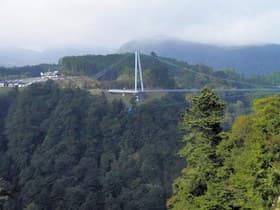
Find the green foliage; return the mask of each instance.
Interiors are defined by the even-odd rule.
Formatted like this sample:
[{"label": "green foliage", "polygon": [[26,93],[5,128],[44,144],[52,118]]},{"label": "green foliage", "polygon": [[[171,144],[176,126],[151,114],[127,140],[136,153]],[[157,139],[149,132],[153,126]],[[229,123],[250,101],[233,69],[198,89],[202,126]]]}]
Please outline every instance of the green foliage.
[{"label": "green foliage", "polygon": [[[164,87],[169,88],[200,88],[206,86],[206,85],[212,88],[224,87],[251,88],[271,84],[267,79],[262,79],[258,77],[247,79],[241,74],[232,69],[226,69],[222,71],[215,71],[207,66],[199,65],[192,65],[172,59],[158,57],[154,55],[141,55],[141,60],[143,69],[144,83],[146,88]],[[133,88],[134,64],[134,54],[110,54],[112,55],[101,56],[97,55],[75,56],[64,57],[60,61],[59,65],[61,71],[67,75],[84,75],[94,77],[100,72],[104,72],[104,75],[100,78],[103,82],[101,85],[102,87]]]},{"label": "green foliage", "polygon": [[211,191],[211,184],[215,178],[215,169],[220,163],[216,153],[216,148],[221,140],[221,130],[222,132],[221,124],[224,106],[224,103],[220,101],[218,97],[209,89],[206,88],[201,91],[201,94],[193,98],[190,108],[185,115],[182,125],[187,133],[184,138],[185,145],[179,154],[186,159],[187,167],[182,170],[182,174],[174,183],[174,195],[168,202],[168,207],[174,209],[215,209],[219,208],[219,203],[208,203],[206,208],[205,199],[210,199],[209,194],[216,193],[218,192],[213,188],[214,192]]},{"label": "green foliage", "polygon": [[49,70],[53,71],[54,70],[58,67],[56,65],[48,64],[41,64],[39,65],[30,66],[16,67],[7,68],[5,67],[0,67],[0,78],[5,79],[12,79],[13,77],[17,78],[22,77],[36,77],[40,76],[40,72],[45,72]]},{"label": "green foliage", "polygon": [[160,67],[155,67],[152,69],[146,69],[148,70],[144,71],[144,75],[143,75],[145,83],[145,87],[170,87],[170,88],[174,87],[174,83],[172,79],[170,79],[169,73],[167,68],[166,67],[158,66]]},{"label": "green foliage", "polygon": [[[100,55],[96,55],[76,56],[70,56],[64,57],[60,59],[59,63],[62,68],[61,70],[65,73],[67,74],[74,75],[84,75],[93,76],[97,73],[107,68],[111,65],[118,62],[121,59],[127,55],[121,54],[111,54],[113,55],[108,55],[104,56]],[[115,70],[119,70],[120,65],[117,65]],[[131,53],[131,57],[132,59],[132,55]]]},{"label": "green foliage", "polygon": [[224,165],[222,169],[226,171],[231,171],[231,173],[227,175],[227,187],[229,188],[233,198],[231,201],[233,207],[237,208],[258,209],[270,209],[275,198],[278,193],[279,177],[279,170],[277,166],[280,160],[279,158],[278,151],[280,147],[279,124],[280,120],[279,113],[279,109],[280,97],[278,96],[255,100],[254,107],[255,114],[250,116],[242,117],[238,118],[233,126],[233,128],[226,146],[222,144],[220,150],[220,151],[228,149],[227,156],[224,161]]},{"label": "green foliage", "polygon": [[254,113],[251,115],[238,117],[232,127],[232,131],[225,135],[221,135],[221,128],[217,125],[221,120],[221,111],[222,106],[219,102],[217,106],[209,106],[208,101],[217,101],[217,97],[213,96],[206,101],[203,93],[199,97],[195,97],[190,111],[185,115],[183,126],[187,129],[188,133],[185,137],[186,146],[181,150],[181,154],[187,159],[187,166],[183,169],[182,174],[174,183],[174,195],[169,199],[168,204],[169,209],[251,209],[268,210],[277,205],[279,192],[280,164],[279,147],[280,149],[280,137],[279,128],[280,118],[279,114],[280,100],[280,96],[275,96],[257,100],[253,103]]},{"label": "green foliage", "polygon": [[[191,105],[183,119],[184,132],[180,130],[177,125],[180,120],[182,111],[186,105],[184,98],[179,95],[168,95],[139,106],[131,99],[132,110],[128,111],[121,100],[108,101],[104,95],[93,95],[80,89],[59,88],[53,81],[45,84],[36,84],[19,92],[13,90],[0,96],[0,175],[5,181],[5,187],[11,195],[1,203],[4,209],[93,209],[102,210],[109,209],[134,210],[166,209],[165,202],[171,195],[171,183],[178,176],[183,164],[182,159],[176,154],[183,142],[184,148],[180,150],[180,155],[187,163],[180,176],[174,183],[174,194],[168,202],[168,208],[181,209],[270,209],[278,190],[280,168],[279,159],[279,106],[279,97],[272,97],[256,101],[253,106],[254,114],[240,117],[236,120],[230,132],[226,134],[222,132],[222,125],[229,128],[235,114],[244,114],[243,108],[249,105],[249,97],[224,94],[230,102],[226,112],[227,123],[222,119],[224,104],[212,91],[206,88],[192,100]],[[195,81],[198,88],[212,79],[202,74],[198,75],[183,69],[190,68],[202,73],[206,72],[215,76],[227,78],[227,73],[215,72],[208,67],[183,64],[179,74],[150,56],[143,56],[142,61],[148,65],[143,74],[153,79],[145,81],[149,87],[172,86],[179,81],[182,87],[192,86]],[[129,85],[133,61],[128,59],[127,63],[115,68],[116,73],[104,75],[109,85]],[[110,62],[115,61],[121,57],[89,56],[87,62],[96,62],[96,69],[91,66],[85,68],[81,63],[81,74],[95,74]],[[214,83],[224,86],[234,85],[225,81],[220,83],[212,80],[211,87]],[[191,80],[186,85],[184,79],[180,74]],[[74,63],[73,75],[77,71]],[[78,56],[74,62],[80,63]],[[119,81],[109,81],[117,77]],[[184,142],[180,141],[185,133]],[[232,77],[238,76],[231,72]],[[177,80],[178,75],[181,80]]]},{"label": "green foliage", "polygon": [[255,74],[251,75],[248,79],[253,82],[258,83],[264,83],[270,85],[279,86],[280,84],[280,72],[278,71],[274,71],[276,72],[273,72],[269,74]]},{"label": "green foliage", "polygon": [[133,106],[131,113],[127,111],[122,101],[118,100],[109,103],[104,95],[94,95],[79,89],[60,89],[53,81],[45,84],[35,84],[19,93],[0,99],[1,104],[0,115],[1,146],[0,161],[0,175],[10,184],[12,197],[3,201],[3,208],[11,210],[22,209],[77,209],[90,210],[121,209],[125,210],[136,209],[165,209],[165,199],[171,195],[171,183],[181,169],[182,163],[176,152],[180,146],[181,131],[177,127],[181,111],[185,106],[183,97],[170,95],[141,106]]},{"label": "green foliage", "polygon": [[[61,71],[69,75],[85,75],[93,77],[97,74],[103,71],[105,72],[101,79],[101,80],[106,81],[111,81],[109,85],[115,87],[128,88],[132,88],[134,84],[134,54],[111,54],[113,55],[99,56],[88,55],[86,56],[75,56],[65,57],[60,60]],[[143,69],[143,75],[145,82],[145,87],[173,87],[174,83],[172,78],[169,74],[168,69],[165,64],[161,63],[156,59],[151,56],[143,55],[142,54],[141,58]],[[108,85],[107,83],[103,83],[103,85]]]}]

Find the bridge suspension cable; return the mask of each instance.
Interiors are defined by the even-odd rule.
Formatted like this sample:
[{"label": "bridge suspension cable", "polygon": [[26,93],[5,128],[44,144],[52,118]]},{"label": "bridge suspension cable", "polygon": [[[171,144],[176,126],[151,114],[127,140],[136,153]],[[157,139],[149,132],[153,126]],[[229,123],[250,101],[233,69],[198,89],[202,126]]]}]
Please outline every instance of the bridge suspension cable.
[{"label": "bridge suspension cable", "polygon": [[[142,73],[142,69],[140,57],[140,53],[139,52],[135,52],[135,85],[134,89],[112,89],[106,90],[110,93],[120,93],[124,94],[125,93],[138,95],[142,93],[176,93],[199,92],[202,90],[200,89],[194,89],[196,88],[190,89],[191,88],[185,89],[144,89]],[[182,69],[184,69],[193,73],[194,73],[206,76],[210,78],[214,78],[220,80],[237,83],[245,85],[245,84],[251,86],[256,87],[254,88],[214,88],[213,90],[216,92],[254,92],[258,91],[265,92],[275,92],[275,91],[279,92],[280,88],[276,87],[268,86],[270,87],[259,87],[254,84],[238,81],[227,79],[217,77],[210,75],[206,73],[198,72],[191,69],[185,68]],[[156,58],[160,61],[167,64],[177,68],[183,68],[182,67],[178,65],[162,59]],[[139,91],[138,86],[138,74],[139,72],[141,88]]]},{"label": "bridge suspension cable", "polygon": [[95,78],[98,79],[102,78],[107,72],[111,70],[115,67],[119,65],[123,62],[130,56],[132,55],[128,53],[129,54],[127,54],[123,57],[117,61],[106,68],[105,68],[97,73],[96,75],[95,73]]},{"label": "bridge suspension cable", "polygon": [[[239,84],[245,85],[253,87],[260,87],[257,85],[252,83],[241,81],[240,81],[229,79],[217,77],[206,73],[195,71],[195,70],[184,67],[183,67],[179,65],[158,57],[154,57],[158,60],[170,66],[172,66],[178,68],[183,69],[190,72],[200,75],[205,76],[209,78],[217,79],[221,81],[225,81],[234,83]],[[275,88],[275,87],[271,85],[269,86],[265,85],[267,86],[262,86],[264,89],[264,87],[271,88]]]}]

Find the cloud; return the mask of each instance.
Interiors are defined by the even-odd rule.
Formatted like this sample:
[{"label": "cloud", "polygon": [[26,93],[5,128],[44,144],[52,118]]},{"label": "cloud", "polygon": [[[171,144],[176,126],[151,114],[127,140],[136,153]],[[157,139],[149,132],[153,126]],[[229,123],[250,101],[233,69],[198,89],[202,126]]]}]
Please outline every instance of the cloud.
[{"label": "cloud", "polygon": [[[266,13],[253,16],[229,18],[222,20],[218,21],[218,20],[211,22],[184,28],[184,32],[182,33],[181,38],[189,39],[202,42],[215,43],[219,44],[234,45],[258,44],[271,43],[280,43],[280,31],[277,27],[277,23],[279,23],[280,17],[280,13],[275,11],[271,11]],[[195,36],[192,35],[195,34]]]},{"label": "cloud", "polygon": [[122,43],[136,38],[160,36],[175,37],[192,41],[226,44],[245,44],[275,42],[280,44],[280,30],[278,26],[280,19],[280,3],[273,0],[249,0],[245,1],[237,0],[233,1],[215,0],[176,0],[172,1],[168,0],[79,0],[1,0],[0,11],[0,46],[10,46],[41,49],[65,47],[98,47],[105,46],[111,48],[117,47]]}]

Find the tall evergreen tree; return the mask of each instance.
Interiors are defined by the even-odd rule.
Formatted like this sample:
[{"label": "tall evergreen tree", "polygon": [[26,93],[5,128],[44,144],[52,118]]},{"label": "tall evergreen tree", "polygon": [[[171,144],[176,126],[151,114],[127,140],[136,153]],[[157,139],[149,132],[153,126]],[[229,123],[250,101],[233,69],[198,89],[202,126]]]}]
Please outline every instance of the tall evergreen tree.
[{"label": "tall evergreen tree", "polygon": [[207,88],[203,88],[201,94],[193,98],[190,109],[185,114],[182,125],[187,134],[184,137],[185,146],[181,149],[180,154],[186,160],[187,166],[182,171],[181,176],[173,183],[173,195],[169,200],[167,205],[169,209],[177,209],[175,210],[189,209],[193,210],[198,209],[213,209],[211,208],[201,207],[204,205],[203,196],[207,192],[210,181],[215,178],[215,168],[219,165],[219,161],[216,155],[216,148],[221,140],[221,135],[222,129],[221,124],[224,108],[224,104],[214,92]]}]

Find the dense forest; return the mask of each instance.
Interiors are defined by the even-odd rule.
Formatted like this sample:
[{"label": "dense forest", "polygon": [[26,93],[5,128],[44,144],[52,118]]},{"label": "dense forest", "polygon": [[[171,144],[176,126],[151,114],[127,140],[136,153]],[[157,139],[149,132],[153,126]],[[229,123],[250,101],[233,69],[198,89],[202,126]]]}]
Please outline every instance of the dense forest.
[{"label": "dense forest", "polygon": [[[118,97],[109,96],[101,92],[92,94],[88,91],[77,88],[66,88],[57,82],[48,81],[44,84],[35,84],[23,89],[8,89],[0,94],[0,209],[11,210],[23,209],[27,210],[72,209],[122,210],[211,209],[234,209],[256,209],[265,210],[277,205],[279,190],[280,169],[279,165],[280,119],[280,96],[273,96],[251,101],[259,94],[233,93],[223,93],[218,96],[206,87],[199,95],[164,94],[153,98],[147,97],[145,102],[136,104],[134,96],[126,103]],[[216,71],[206,66],[194,65],[153,55],[141,56],[144,70],[145,87],[160,88],[200,88],[204,86],[225,88],[256,87],[277,84],[279,78],[277,73],[263,77],[258,76],[247,78],[233,70]],[[85,76],[97,79],[99,87],[133,87],[133,53],[103,56],[74,56],[62,58],[59,65],[51,66],[70,76]],[[42,66],[43,70],[34,66],[34,72],[48,70],[49,66]],[[30,70],[27,66],[26,73]]]},{"label": "dense forest", "polygon": [[179,96],[167,96],[144,105],[135,107],[128,111],[121,101],[108,102],[104,95],[94,96],[83,90],[77,89],[61,89],[51,81],[43,85],[37,84],[21,92],[12,91],[0,98],[1,129],[0,142],[0,174],[2,178],[3,196],[5,191],[9,196],[8,200],[0,200],[4,209],[126,209],[165,209],[165,201],[171,194],[171,187],[172,181],[179,173],[183,163],[176,154],[181,144],[181,130],[176,126],[186,105],[183,98]]},{"label": "dense forest", "polygon": [[279,194],[280,174],[280,158],[279,154],[280,144],[280,96],[273,96],[261,99],[255,101],[253,105],[254,112],[249,115],[239,116],[234,123],[230,132],[224,132],[221,126],[225,104],[210,89],[204,89],[200,95],[193,98],[191,105],[187,112],[185,113],[182,125],[186,132],[184,139],[185,146],[180,150],[180,155],[186,160],[186,164],[179,178],[177,178],[173,185],[173,195],[168,201],[168,208],[176,210],[187,209],[193,210],[198,209],[221,210],[242,209],[267,210],[277,208],[280,202],[278,199]]},{"label": "dense forest", "polygon": [[253,105],[254,113],[238,117],[230,130],[226,132],[223,123],[226,104],[209,89],[205,89],[188,103],[179,95],[168,95],[141,105],[131,104],[130,110],[119,100],[108,101],[104,95],[93,95],[84,90],[78,89],[61,88],[53,82],[42,84],[35,84],[22,91],[12,90],[0,97],[0,202],[2,209],[12,210],[19,209],[33,210],[40,209],[96,209],[105,210],[110,209],[123,210],[140,209],[145,210],[164,209],[270,209],[278,195],[279,173],[279,132],[280,118],[279,114],[280,100],[279,96],[273,96],[255,101]]}]

